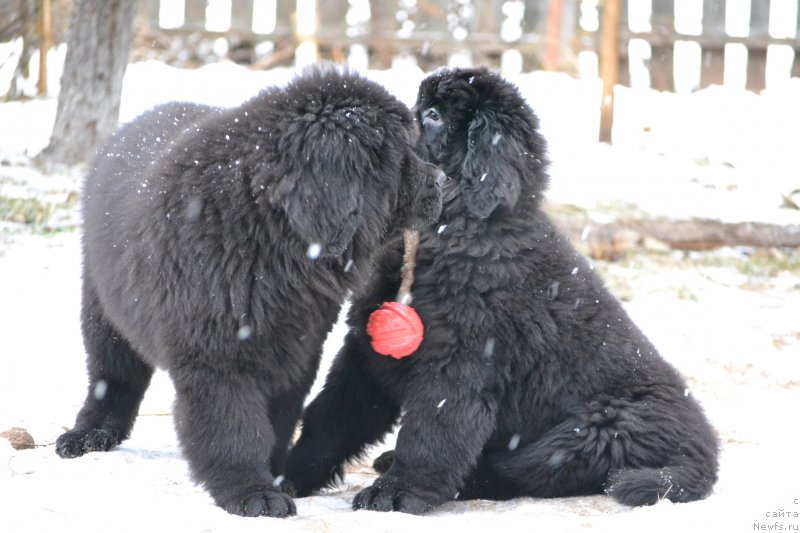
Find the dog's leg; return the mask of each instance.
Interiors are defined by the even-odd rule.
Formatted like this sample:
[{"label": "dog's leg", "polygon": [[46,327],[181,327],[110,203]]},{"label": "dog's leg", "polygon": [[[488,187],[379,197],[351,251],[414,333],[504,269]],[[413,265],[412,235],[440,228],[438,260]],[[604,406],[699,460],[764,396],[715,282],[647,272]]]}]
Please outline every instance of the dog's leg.
[{"label": "dog's leg", "polygon": [[505,499],[516,496],[555,497],[606,492],[621,502],[631,505],[651,504],[665,498],[678,502],[695,500],[706,496],[716,478],[716,442],[693,400],[681,398],[673,392],[671,401],[664,401],[670,391],[655,391],[636,400],[606,399],[590,402],[573,412],[570,417],[531,443],[522,443],[513,451],[487,454],[488,469],[482,482],[471,484],[475,498]]},{"label": "dog's leg", "polygon": [[481,457],[480,468],[475,469],[466,482],[460,494],[460,499],[483,499],[502,500],[523,496],[546,497],[558,497],[600,493],[612,465],[621,452],[621,441],[613,442],[614,429],[610,428],[591,428],[581,423],[580,418],[569,418],[531,443],[519,442],[520,435],[511,435],[509,446],[516,449],[490,452]]},{"label": "dog's leg", "polygon": [[[290,495],[295,495],[296,492],[292,484],[285,476],[287,454],[289,445],[298,423],[307,391],[311,388],[314,376],[314,372],[309,372],[309,376],[302,384],[297,386],[292,390],[283,392],[272,397],[269,407],[269,414],[275,436],[275,444],[273,448],[270,464],[272,473],[280,483],[280,489]],[[316,364],[313,370],[317,369]]]},{"label": "dog's leg", "polygon": [[[342,467],[345,462],[360,455],[368,445],[378,442],[391,430],[399,416],[399,407],[386,396],[364,371],[359,360],[367,349],[363,345],[365,341],[350,333],[345,340],[345,344],[335,360],[322,391],[307,408],[303,417],[301,436],[291,451],[287,463],[287,476],[294,485],[298,495],[303,496],[332,483],[342,474]],[[378,357],[370,350],[365,356]]]},{"label": "dog's leg", "polygon": [[263,375],[234,369],[215,367],[209,363],[217,358],[201,354],[195,354],[184,359],[184,363],[169,370],[176,387],[175,417],[176,427],[183,451],[189,462],[194,479],[203,484],[218,505],[230,513],[245,516],[260,516],[283,517],[295,514],[295,505],[289,496],[282,493],[271,472],[270,461],[276,438],[268,414],[270,410],[267,398],[263,391],[267,390]]},{"label": "dog's leg", "polygon": [[413,390],[409,390],[403,407],[405,411],[391,466],[372,486],[360,492],[354,499],[353,508],[382,511],[398,511],[421,514],[446,501],[455,498],[469,472],[473,469],[484,445],[494,429],[496,412],[496,395],[484,393],[491,382],[493,369],[479,361],[462,356],[457,370],[448,366],[448,371],[437,371],[434,366],[422,365],[416,369],[412,378]]},{"label": "dog's leg", "polygon": [[85,272],[84,274],[82,312],[82,330],[87,356],[87,364],[90,384],[86,400],[78,415],[74,429],[59,436],[56,445],[56,453],[62,457],[73,458],[94,451],[107,451],[127,438],[132,428],[139,406],[153,374],[153,369],[138,356],[130,345],[113,327],[106,318],[96,294]]}]

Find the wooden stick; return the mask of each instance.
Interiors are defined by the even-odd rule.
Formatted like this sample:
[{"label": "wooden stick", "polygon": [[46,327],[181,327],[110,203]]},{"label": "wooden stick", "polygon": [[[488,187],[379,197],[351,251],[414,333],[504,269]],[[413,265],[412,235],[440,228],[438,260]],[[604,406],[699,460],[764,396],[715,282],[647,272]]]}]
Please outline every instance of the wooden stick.
[{"label": "wooden stick", "polygon": [[401,269],[401,283],[396,300],[397,301],[404,304],[410,304],[412,300],[411,291],[411,287],[414,281],[414,271],[416,264],[416,255],[419,242],[419,232],[415,230],[406,230],[403,235],[404,243],[403,265]]},{"label": "wooden stick", "polygon": [[46,96],[48,91],[47,68],[47,61],[48,51],[51,46],[52,36],[51,6],[50,0],[41,0],[40,4],[39,23],[39,46],[40,50],[39,65],[39,77],[37,89],[38,96]]}]

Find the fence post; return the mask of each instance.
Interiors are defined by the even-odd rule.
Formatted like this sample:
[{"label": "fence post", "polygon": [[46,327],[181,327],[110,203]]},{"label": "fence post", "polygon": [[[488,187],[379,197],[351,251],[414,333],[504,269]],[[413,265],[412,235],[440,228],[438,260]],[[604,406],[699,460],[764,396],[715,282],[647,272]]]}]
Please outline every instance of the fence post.
[{"label": "fence post", "polygon": [[499,33],[499,15],[501,10],[500,3],[495,0],[478,0],[476,10],[475,25],[474,30],[481,34],[486,34]]},{"label": "fence post", "polygon": [[389,17],[394,15],[386,7],[382,0],[370,0],[370,8],[369,39],[374,57],[370,58],[370,63],[377,69],[384,70],[391,67],[391,51],[384,37],[385,32],[390,28],[390,22]]},{"label": "fence post", "polygon": [[702,29],[703,35],[709,42],[702,50],[702,59],[700,87],[705,88],[713,84],[723,85],[724,81],[724,43],[726,39],[725,25],[726,9],[726,0],[704,0],[702,20]]},{"label": "fence post", "polygon": [[[576,40],[579,25],[580,9],[580,0],[563,0],[561,23],[562,55],[566,51],[571,54],[577,52],[578,44]],[[627,0],[623,0],[623,5],[622,9],[624,13]]]},{"label": "fence post", "polygon": [[548,11],[545,44],[545,51],[543,63],[544,70],[551,71],[555,71],[559,70],[561,56],[562,40],[561,38],[563,2],[562,0],[550,0]]},{"label": "fence post", "polygon": [[185,28],[191,31],[203,31],[205,28],[205,20],[206,0],[185,0],[184,13],[184,28]]},{"label": "fence post", "polygon": [[673,64],[674,54],[674,45],[671,37],[674,33],[674,0],[659,0],[652,3],[652,25],[653,33],[664,42],[651,47],[651,65],[650,69],[651,79],[651,87],[661,91],[674,91],[674,68]]},{"label": "fence post", "polygon": [[246,34],[252,33],[253,29],[253,0],[232,0],[231,27],[232,30],[237,30]]},{"label": "fence post", "polygon": [[[480,40],[485,40],[487,43],[493,39],[499,39],[501,26],[501,22],[503,18],[502,10],[503,0],[473,0],[475,12],[470,22],[469,29],[470,34],[468,39],[474,38],[478,35]],[[493,53],[482,50],[476,48],[473,52],[473,62],[477,63],[484,63],[488,64],[497,60]]]},{"label": "fence post", "polygon": [[276,22],[275,33],[279,35],[292,35],[292,19],[295,15],[296,7],[296,1],[284,1],[276,0]]},{"label": "fence post", "polygon": [[[546,35],[548,19],[548,0],[526,0],[522,25],[523,34]],[[523,58],[523,69],[526,71],[537,69],[543,67],[543,49],[538,49],[535,55],[531,56],[526,54]]]},{"label": "fence post", "polygon": [[605,0],[602,10],[600,54],[600,73],[603,84],[603,92],[601,104],[601,115],[599,141],[610,143],[612,139],[613,116],[614,110],[614,87],[617,82],[619,73],[619,43],[620,9],[621,0]]},{"label": "fence post", "polygon": [[[619,43],[618,77],[617,84],[629,87],[631,83],[630,78],[630,65],[628,45],[630,39],[626,38]],[[622,0],[620,8],[620,29],[621,35],[627,35],[630,30],[628,11],[628,4],[629,0]]]},{"label": "fence post", "polygon": [[[795,52],[794,59],[790,75],[793,77],[800,77],[800,49],[795,48]],[[800,4],[798,7],[796,31],[795,38],[800,40]]]},{"label": "fence post", "polygon": [[[757,44],[758,48],[748,48],[747,75],[746,89],[755,92],[759,92],[765,88],[766,82],[766,61],[767,49],[765,45]],[[770,0],[751,0],[750,38],[768,38],[769,15],[770,9]]]},{"label": "fence post", "polygon": [[[319,25],[319,32],[323,39],[329,42],[331,37],[341,37],[346,35],[347,26],[346,21],[346,17],[349,6],[347,0],[325,0],[324,2],[318,1],[317,5]],[[344,63],[346,59],[346,55],[343,47],[340,43],[336,43],[331,46],[330,52],[330,56],[333,61],[340,64]],[[324,50],[320,50],[321,56]]]},{"label": "fence post", "polygon": [[139,20],[139,24],[149,28],[160,28],[159,11],[159,0],[138,0],[136,6],[136,12],[135,16]]}]

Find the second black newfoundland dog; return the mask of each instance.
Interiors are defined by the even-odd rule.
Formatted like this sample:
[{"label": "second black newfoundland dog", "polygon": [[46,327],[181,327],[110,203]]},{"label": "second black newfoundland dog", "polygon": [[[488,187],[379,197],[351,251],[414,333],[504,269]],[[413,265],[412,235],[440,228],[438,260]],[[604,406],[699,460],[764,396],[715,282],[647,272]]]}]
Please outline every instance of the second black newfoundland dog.
[{"label": "second black newfoundland dog", "polygon": [[294,79],[286,88],[269,88],[237,108],[226,110],[191,104],[168,104],[148,112],[120,130],[100,153],[84,184],[84,218],[82,327],[88,358],[89,392],[73,429],[59,437],[55,451],[64,458],[109,449],[128,437],[155,366],[167,369],[176,387],[175,421],[179,439],[195,479],[205,486],[217,504],[233,514],[283,516],[295,513],[294,501],[280,489],[287,446],[318,367],[321,348],[346,294],[370,268],[372,254],[395,232],[430,223],[440,215],[439,169],[419,159],[413,150],[419,131],[410,111],[382,87],[355,74],[317,67]]},{"label": "second black newfoundland dog", "polygon": [[321,392],[303,415],[303,433],[288,458],[287,473],[301,496],[335,481],[344,462],[361,454],[366,446],[380,440],[403,415],[395,450],[376,462],[380,478],[356,496],[353,508],[421,514],[452,498],[506,499],[520,496],[553,497],[605,492],[624,504],[646,505],[664,498],[681,503],[707,497],[717,477],[717,443],[714,431],[676,369],[664,360],[585,261],[545,215],[540,207],[548,179],[545,142],[538,132],[537,118],[513,85],[486,69],[442,70],[422,81],[415,112],[422,127],[419,151],[447,173],[441,226],[423,233],[418,253],[412,302],[425,324],[425,338],[414,355],[398,360],[376,354],[364,329],[370,313],[396,293],[400,279],[401,246],[384,256],[368,290],[353,305],[348,319],[351,329]]}]

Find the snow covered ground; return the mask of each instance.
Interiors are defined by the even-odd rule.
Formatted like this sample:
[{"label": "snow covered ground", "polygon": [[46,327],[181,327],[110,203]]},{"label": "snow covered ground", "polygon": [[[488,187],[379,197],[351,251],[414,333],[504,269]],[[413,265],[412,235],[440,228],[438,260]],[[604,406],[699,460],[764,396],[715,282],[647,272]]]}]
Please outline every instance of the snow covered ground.
[{"label": "snow covered ground", "polygon": [[[68,461],[55,456],[54,439],[72,424],[85,392],[84,354],[79,330],[80,232],[75,202],[81,174],[42,175],[29,161],[46,143],[55,113],[54,99],[0,104],[0,214],[11,198],[37,199],[47,224],[0,223],[0,431],[20,425],[34,436],[38,448],[18,452],[0,438],[0,531],[129,531],[322,531],[446,531],[490,529],[560,531],[619,531],[676,529],[737,531],[800,529],[797,409],[800,402],[800,262],[798,250],[761,253],[737,250],[687,254],[668,252],[633,255],[617,263],[596,263],[637,323],[687,378],[717,428],[723,448],[720,478],[713,495],[705,501],[681,505],[664,502],[649,508],[628,509],[603,496],[542,500],[525,498],[506,502],[453,502],[425,517],[350,511],[352,496],[375,477],[366,465],[352,465],[341,488],[298,501],[298,516],[290,519],[246,519],[227,515],[190,481],[171,424],[172,385],[160,372],[144,400],[132,438],[113,451]],[[596,145],[598,82],[578,81],[559,75],[536,73],[514,77],[541,117],[553,157],[551,201],[580,206],[601,222],[625,212],[800,224],[800,211],[781,208],[781,197],[800,187],[800,173],[795,162],[800,114],[800,79],[760,97],[716,88],[685,96],[619,89],[615,146]],[[121,120],[127,120],[156,103],[177,98],[233,106],[269,83],[286,83],[292,70],[253,72],[225,63],[183,72],[152,61],[131,65],[126,76]],[[411,104],[422,73],[409,65],[368,74]],[[340,323],[327,340],[324,367],[336,351],[345,331]]]}]

